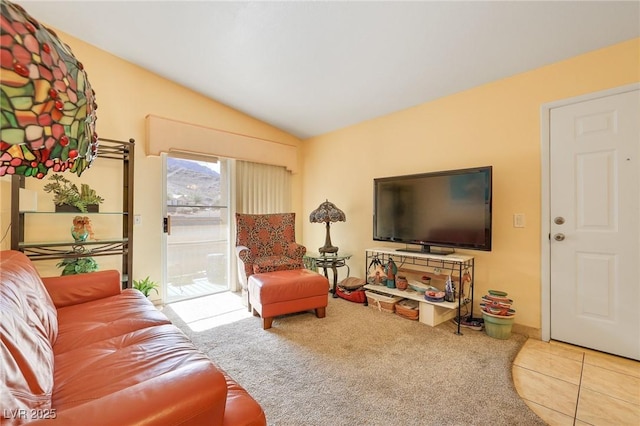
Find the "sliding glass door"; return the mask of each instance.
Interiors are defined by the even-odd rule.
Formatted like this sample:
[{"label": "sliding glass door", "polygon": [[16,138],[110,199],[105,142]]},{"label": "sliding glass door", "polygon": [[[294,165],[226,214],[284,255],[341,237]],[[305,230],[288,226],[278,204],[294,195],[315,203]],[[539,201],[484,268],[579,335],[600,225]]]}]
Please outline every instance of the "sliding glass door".
[{"label": "sliding glass door", "polygon": [[165,156],[164,166],[166,183],[165,224],[166,240],[165,253],[165,302],[168,303],[229,290],[229,258],[230,248],[228,170],[226,160],[205,158],[199,159],[188,159]]}]

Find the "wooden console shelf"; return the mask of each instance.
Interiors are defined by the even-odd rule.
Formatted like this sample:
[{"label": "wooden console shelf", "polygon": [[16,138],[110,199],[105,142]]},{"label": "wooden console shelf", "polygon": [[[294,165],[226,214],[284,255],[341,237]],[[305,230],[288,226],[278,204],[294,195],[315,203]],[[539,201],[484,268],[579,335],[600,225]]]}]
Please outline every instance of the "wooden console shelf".
[{"label": "wooden console shelf", "polygon": [[[461,317],[461,307],[467,304],[471,304],[471,317],[473,313],[473,291],[474,257],[455,253],[447,255],[426,253],[399,251],[385,248],[366,249],[366,264],[369,265],[376,257],[382,264],[386,264],[391,257],[400,270],[423,273],[432,276],[451,275],[453,283],[457,282],[456,289],[458,296],[455,302],[431,302],[425,299],[423,294],[411,289],[404,290],[373,284],[366,284],[364,288],[378,293],[402,297],[408,299],[419,301],[419,321],[430,326],[435,326],[456,317]],[[467,271],[470,275],[471,279],[468,298],[464,296],[460,297],[460,279]],[[459,320],[456,334],[461,334]],[[404,267],[408,265],[415,267],[410,269]],[[413,280],[409,280],[410,285]]]}]

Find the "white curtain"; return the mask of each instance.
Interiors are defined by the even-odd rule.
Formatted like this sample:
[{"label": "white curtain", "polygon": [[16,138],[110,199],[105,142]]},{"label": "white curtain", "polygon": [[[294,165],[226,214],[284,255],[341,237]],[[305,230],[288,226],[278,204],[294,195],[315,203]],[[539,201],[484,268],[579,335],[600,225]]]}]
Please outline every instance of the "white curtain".
[{"label": "white curtain", "polygon": [[281,213],[291,211],[291,172],[284,167],[237,160],[236,165],[236,211],[241,213],[254,214]]}]

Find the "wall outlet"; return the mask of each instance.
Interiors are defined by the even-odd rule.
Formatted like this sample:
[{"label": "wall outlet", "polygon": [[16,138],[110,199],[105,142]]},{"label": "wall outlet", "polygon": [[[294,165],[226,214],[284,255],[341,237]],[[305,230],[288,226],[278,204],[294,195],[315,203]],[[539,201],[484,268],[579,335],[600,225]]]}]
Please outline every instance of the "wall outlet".
[{"label": "wall outlet", "polygon": [[442,273],[442,272],[441,268],[433,268],[433,270],[434,274],[438,274],[438,275]]}]

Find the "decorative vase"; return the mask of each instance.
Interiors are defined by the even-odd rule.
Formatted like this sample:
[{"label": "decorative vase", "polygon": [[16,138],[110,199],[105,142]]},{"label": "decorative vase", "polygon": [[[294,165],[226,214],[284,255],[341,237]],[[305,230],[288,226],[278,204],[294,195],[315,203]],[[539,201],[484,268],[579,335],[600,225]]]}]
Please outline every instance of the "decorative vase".
[{"label": "decorative vase", "polygon": [[398,288],[400,290],[406,290],[408,287],[408,281],[405,276],[398,275],[396,279],[396,288]]},{"label": "decorative vase", "polygon": [[86,241],[88,237],[93,238],[93,232],[90,219],[86,216],[76,216],[73,220],[73,225],[71,228],[71,234],[75,241],[77,243]]},{"label": "decorative vase", "polygon": [[82,242],[86,241],[89,235],[89,233],[84,226],[72,226],[71,229],[71,234],[75,241],[76,242]]},{"label": "decorative vase", "polygon": [[387,281],[386,279],[386,286],[389,288],[394,288],[396,287],[395,282],[395,278],[397,271],[397,267],[395,263],[391,257],[390,257],[388,261],[385,269]]}]

